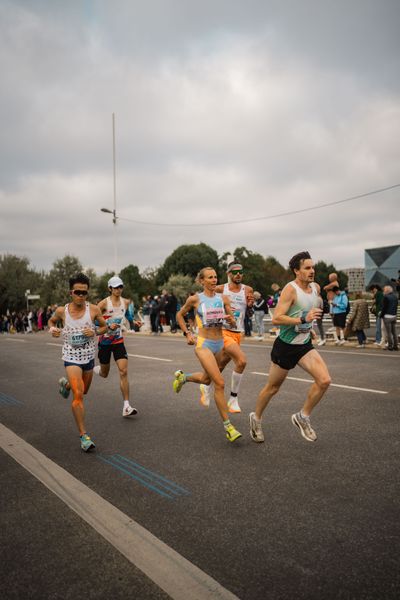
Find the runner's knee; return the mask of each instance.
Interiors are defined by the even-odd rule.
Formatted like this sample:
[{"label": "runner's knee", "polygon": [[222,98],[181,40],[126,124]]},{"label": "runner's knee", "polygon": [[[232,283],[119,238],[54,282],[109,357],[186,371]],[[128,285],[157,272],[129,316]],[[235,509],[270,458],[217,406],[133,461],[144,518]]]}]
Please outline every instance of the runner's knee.
[{"label": "runner's knee", "polygon": [[119,367],[119,371],[121,379],[122,378],[126,378],[128,374],[128,368],[126,367]]},{"label": "runner's knee", "polygon": [[316,382],[319,387],[325,390],[328,388],[331,383],[331,378],[329,374],[326,374],[316,379]]},{"label": "runner's knee", "polygon": [[225,384],[224,380],[222,376],[215,378],[214,380],[214,384],[215,388],[220,390],[224,390]]},{"label": "runner's knee", "polygon": [[79,393],[80,394],[74,394],[74,397],[72,403],[72,408],[83,408],[83,394]]}]

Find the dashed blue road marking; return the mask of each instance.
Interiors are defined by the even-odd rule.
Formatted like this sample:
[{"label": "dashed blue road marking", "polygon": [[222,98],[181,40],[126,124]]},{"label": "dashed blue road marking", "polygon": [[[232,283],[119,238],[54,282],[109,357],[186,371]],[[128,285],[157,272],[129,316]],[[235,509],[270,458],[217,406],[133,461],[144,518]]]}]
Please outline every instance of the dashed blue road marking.
[{"label": "dashed blue road marking", "polygon": [[1,392],[0,393],[0,404],[7,405],[20,406],[24,405],[22,404],[24,403],[16,399]]},{"label": "dashed blue road marking", "polygon": [[190,495],[189,491],[160,475],[147,469],[138,463],[118,454],[106,457],[98,454],[99,459],[116,469],[127,475],[132,479],[139,482],[147,488],[162,496],[171,500],[179,496],[185,496]]}]

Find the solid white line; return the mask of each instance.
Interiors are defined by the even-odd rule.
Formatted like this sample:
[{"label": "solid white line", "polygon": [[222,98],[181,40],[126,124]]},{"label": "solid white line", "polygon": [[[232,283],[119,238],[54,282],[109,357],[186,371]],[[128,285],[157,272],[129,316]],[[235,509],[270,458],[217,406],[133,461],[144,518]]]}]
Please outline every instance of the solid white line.
[{"label": "solid white line", "polygon": [[[387,394],[390,392],[380,390],[350,386],[345,385],[341,384],[337,384],[331,383],[330,386],[347,389],[351,390],[362,391],[380,394]],[[313,383],[313,380],[288,376],[286,379],[303,382],[309,383]],[[252,374],[257,375],[268,376],[270,373],[258,372],[251,372]]]},{"label": "solid white line", "polygon": [[26,343],[26,340],[22,339],[10,338],[6,338],[5,337],[6,341],[18,342],[22,343]]},{"label": "solid white line", "polygon": [[168,362],[172,362],[172,359],[168,359],[155,357],[147,356],[143,355],[131,354],[128,353],[128,356],[132,357],[145,359],[152,360]]},{"label": "solid white line", "polygon": [[227,600],[239,600],[234,594],[222,587],[219,583],[153,535],[148,531],[48,458],[0,423],[0,447],[40,481],[100,534],[157,585],[175,600],[212,600],[216,599]]},{"label": "solid white line", "polygon": [[46,342],[46,345],[56,346],[58,347],[62,347],[63,345],[62,343],[58,343]]}]

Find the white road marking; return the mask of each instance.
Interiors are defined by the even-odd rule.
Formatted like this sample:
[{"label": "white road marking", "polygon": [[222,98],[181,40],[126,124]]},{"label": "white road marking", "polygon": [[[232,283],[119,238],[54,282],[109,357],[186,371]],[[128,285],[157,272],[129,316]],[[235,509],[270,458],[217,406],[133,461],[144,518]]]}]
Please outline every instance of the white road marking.
[{"label": "white road marking", "polygon": [[22,439],[9,429],[0,424],[0,447],[62,500],[68,507],[74,511],[174,600],[239,600],[234,594],[222,587],[219,583],[153,535],[144,528],[59,466]]},{"label": "white road marking", "polygon": [[152,360],[168,362],[172,362],[172,359],[169,359],[154,357],[143,355],[132,354],[128,353],[128,356],[132,357],[145,359]]},{"label": "white road marking", "polygon": [[58,343],[46,342],[46,345],[61,347],[64,345],[62,343]]},{"label": "white road marking", "polygon": [[[314,347],[318,352],[322,354],[340,354],[343,356],[349,355],[366,356],[374,357],[385,358],[399,359],[399,357],[392,353],[386,352],[381,350],[376,350],[376,353],[366,352],[365,349],[360,349],[359,351],[341,350],[337,350],[321,349],[321,347]],[[272,349],[272,346],[261,343],[258,345],[251,343],[245,343],[240,345],[243,347],[250,348],[267,349],[265,350]]]},{"label": "white road marking", "polygon": [[22,343],[26,343],[26,340],[22,339],[12,338],[6,338],[5,337],[6,341],[18,342]]},{"label": "white road marking", "polygon": [[[342,388],[351,390],[362,391],[380,394],[387,394],[390,392],[380,390],[350,386],[341,384],[337,384],[331,383],[330,385],[334,387]],[[302,378],[298,378],[289,376],[285,379],[309,383],[313,383],[313,380]],[[252,374],[257,375],[268,376],[270,373],[260,372],[251,372]]]}]

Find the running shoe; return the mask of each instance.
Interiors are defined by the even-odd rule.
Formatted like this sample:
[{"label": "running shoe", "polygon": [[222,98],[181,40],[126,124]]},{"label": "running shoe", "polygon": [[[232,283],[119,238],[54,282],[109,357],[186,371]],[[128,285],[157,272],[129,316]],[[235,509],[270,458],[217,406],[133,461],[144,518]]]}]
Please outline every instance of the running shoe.
[{"label": "running shoe", "polygon": [[95,444],[87,434],[82,434],[84,435],[80,436],[81,449],[86,452],[90,450],[95,448]]},{"label": "running shoe", "polygon": [[95,365],[93,369],[93,373],[97,375],[100,375],[100,369],[101,369],[100,365]]},{"label": "running shoe", "polygon": [[255,412],[251,412],[249,415],[250,429],[250,435],[254,442],[264,442],[264,436],[261,425],[261,421],[256,418]]},{"label": "running shoe", "polygon": [[209,386],[208,386],[204,384],[200,384],[200,391],[201,393],[200,402],[204,407],[208,408],[210,404],[210,391]]},{"label": "running shoe", "polygon": [[67,388],[68,381],[66,377],[63,377],[59,379],[59,392],[63,397],[67,399],[69,397],[70,393],[70,388]]},{"label": "running shoe", "polygon": [[241,411],[241,409],[238,402],[237,397],[231,396],[228,401],[228,411],[231,413],[240,413]]},{"label": "running shoe", "polygon": [[181,390],[186,381],[186,377],[182,370],[179,370],[174,373],[175,378],[173,382],[173,389],[175,393],[179,393]]},{"label": "running shoe", "polygon": [[325,339],[321,339],[319,340],[317,345],[320,346],[322,346],[326,344],[326,340]]},{"label": "running shoe", "polygon": [[124,417],[128,417],[132,415],[136,415],[138,411],[137,410],[136,408],[129,406],[125,408],[123,408],[122,415]]},{"label": "running shoe", "polygon": [[227,438],[229,442],[233,442],[242,437],[242,434],[238,431],[235,428],[232,424],[229,425],[225,427],[226,438]]},{"label": "running shoe", "polygon": [[293,424],[299,428],[301,434],[307,441],[314,442],[317,440],[317,435],[311,426],[310,417],[302,417],[300,411],[299,413],[293,414],[291,418]]}]

